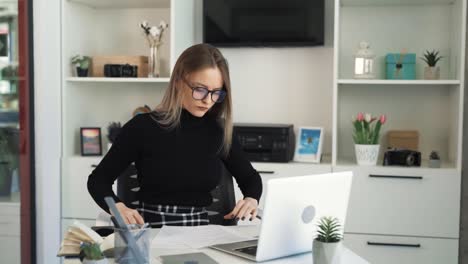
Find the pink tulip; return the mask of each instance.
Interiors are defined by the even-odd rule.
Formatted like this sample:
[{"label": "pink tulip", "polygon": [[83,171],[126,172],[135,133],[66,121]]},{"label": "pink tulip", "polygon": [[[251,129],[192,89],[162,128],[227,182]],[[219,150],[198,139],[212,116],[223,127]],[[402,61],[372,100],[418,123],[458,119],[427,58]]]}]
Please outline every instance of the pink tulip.
[{"label": "pink tulip", "polygon": [[387,119],[385,115],[381,115],[380,118],[380,120],[379,120],[381,124],[384,124],[385,123]]},{"label": "pink tulip", "polygon": [[364,115],[361,111],[360,113],[358,113],[357,117],[357,121],[363,121],[364,119]]}]

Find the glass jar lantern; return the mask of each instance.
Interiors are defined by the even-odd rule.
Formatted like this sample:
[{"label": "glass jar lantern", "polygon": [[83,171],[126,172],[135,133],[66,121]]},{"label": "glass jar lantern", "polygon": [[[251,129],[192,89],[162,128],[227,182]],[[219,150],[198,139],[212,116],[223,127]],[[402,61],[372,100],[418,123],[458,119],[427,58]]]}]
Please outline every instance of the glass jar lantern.
[{"label": "glass jar lantern", "polygon": [[359,45],[359,49],[356,53],[354,57],[354,79],[375,79],[374,68],[374,64],[375,56],[372,50],[370,50],[370,46],[368,42],[362,41]]}]

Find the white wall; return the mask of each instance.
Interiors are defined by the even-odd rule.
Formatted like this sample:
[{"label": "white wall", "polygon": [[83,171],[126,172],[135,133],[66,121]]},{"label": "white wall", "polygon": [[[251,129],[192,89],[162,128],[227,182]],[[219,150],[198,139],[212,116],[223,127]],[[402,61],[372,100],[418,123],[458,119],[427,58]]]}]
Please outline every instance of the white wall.
[{"label": "white wall", "polygon": [[293,123],[296,130],[300,126],[320,126],[325,128],[325,133],[323,154],[331,153],[332,105],[333,85],[332,81],[333,67],[333,49],[326,47],[310,47],[306,48],[228,48],[220,49],[229,62],[232,83],[234,122],[288,123]]},{"label": "white wall", "polygon": [[[294,125],[296,132],[299,126],[320,126],[325,128],[325,134],[323,150],[323,154],[331,156],[332,134],[333,60],[333,42],[334,0],[325,0],[325,45],[320,47],[282,48],[245,48],[241,47],[231,48],[219,48],[227,59],[230,67],[233,97],[234,122],[290,123]],[[194,26],[196,34],[195,43],[202,43],[202,0],[195,0],[195,21]]]},{"label": "white wall", "polygon": [[60,32],[61,28],[60,17],[60,0],[33,0],[34,48],[34,79],[35,129],[36,189],[36,236],[37,264],[50,264],[59,263],[60,259],[55,256],[60,244],[60,227],[61,209],[60,184],[61,117],[60,98],[60,79],[61,73],[60,60],[61,50]]}]

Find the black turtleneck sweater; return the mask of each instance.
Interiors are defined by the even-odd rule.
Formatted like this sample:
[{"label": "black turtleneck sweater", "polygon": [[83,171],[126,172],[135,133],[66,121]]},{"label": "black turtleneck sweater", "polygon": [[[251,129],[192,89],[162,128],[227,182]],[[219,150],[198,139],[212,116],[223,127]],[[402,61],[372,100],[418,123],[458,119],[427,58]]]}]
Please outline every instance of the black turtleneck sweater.
[{"label": "black turtleneck sweater", "polygon": [[155,121],[155,113],[139,114],[126,123],[110,149],[98,166],[94,169],[88,179],[88,189],[92,197],[102,209],[109,211],[103,197],[112,196],[118,202],[118,197],[112,192],[112,185],[116,178],[134,161],[137,169],[140,186],[139,197],[140,201],[152,204],[196,206],[209,206],[212,201],[210,191],[216,187],[220,180],[222,163],[235,178],[244,196],[259,200],[262,192],[262,185],[260,176],[245,157],[238,141],[233,137],[232,145],[228,156],[224,157],[219,150],[223,137],[223,130],[215,119],[206,115],[202,117],[192,116],[185,108],[182,112],[180,126],[172,130],[164,129]]}]

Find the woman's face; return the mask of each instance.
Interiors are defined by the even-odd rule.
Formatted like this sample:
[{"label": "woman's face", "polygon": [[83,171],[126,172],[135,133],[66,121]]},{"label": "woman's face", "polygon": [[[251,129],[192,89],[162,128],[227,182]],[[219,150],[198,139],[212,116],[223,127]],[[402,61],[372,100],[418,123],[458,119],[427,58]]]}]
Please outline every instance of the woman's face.
[{"label": "woman's face", "polygon": [[[194,116],[203,117],[206,113],[215,103],[212,98],[213,93],[208,93],[206,97],[202,99],[196,100],[192,95],[194,92],[195,97],[199,96],[199,92],[197,95],[197,90],[204,90],[199,88],[205,88],[209,91],[213,91],[222,89],[223,85],[223,79],[220,70],[217,68],[208,68],[194,72],[187,76],[185,80],[180,82],[181,83],[184,95],[182,103],[183,108],[190,112]],[[196,88],[195,92],[192,91]]]}]

